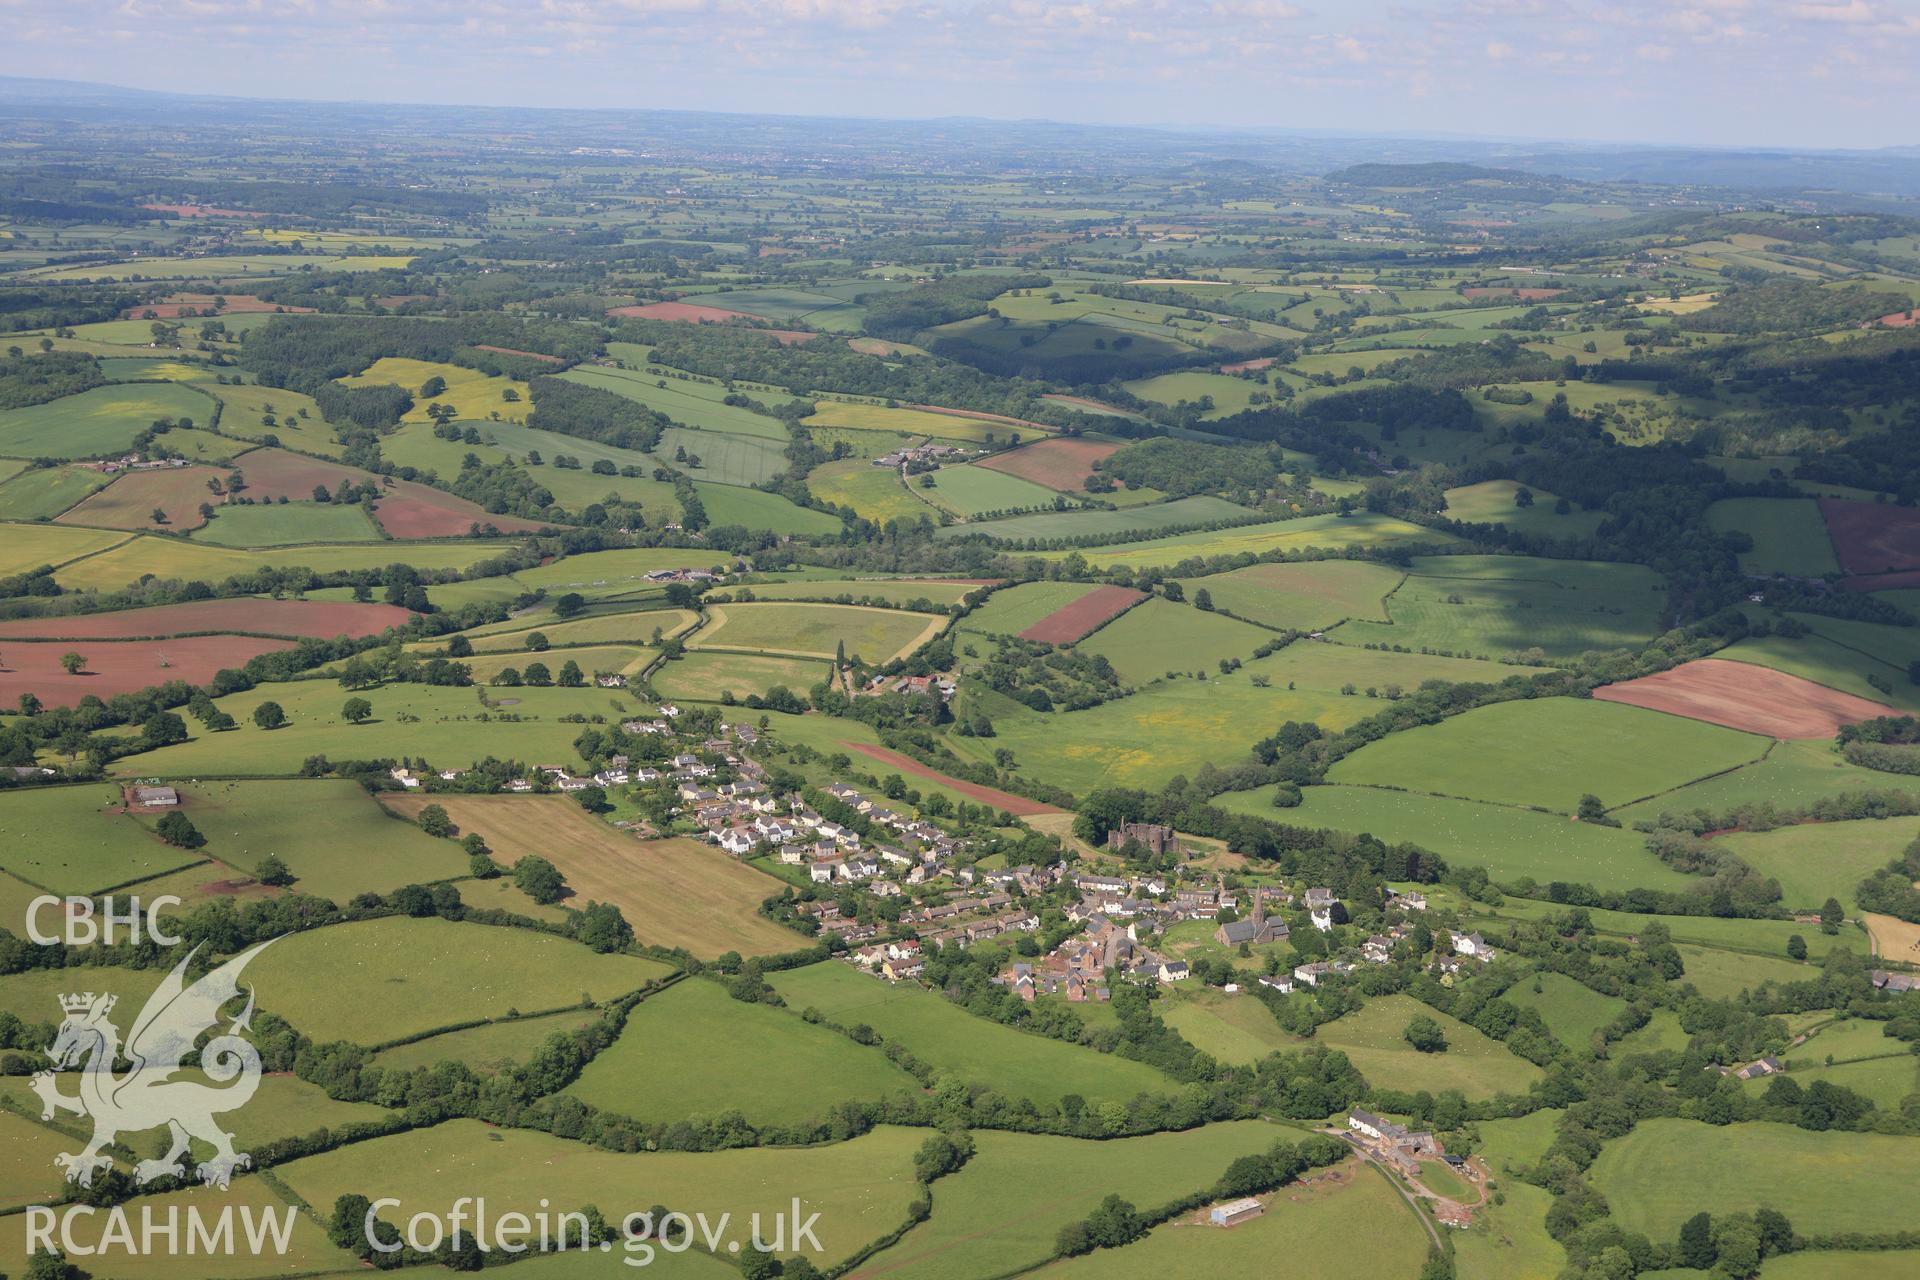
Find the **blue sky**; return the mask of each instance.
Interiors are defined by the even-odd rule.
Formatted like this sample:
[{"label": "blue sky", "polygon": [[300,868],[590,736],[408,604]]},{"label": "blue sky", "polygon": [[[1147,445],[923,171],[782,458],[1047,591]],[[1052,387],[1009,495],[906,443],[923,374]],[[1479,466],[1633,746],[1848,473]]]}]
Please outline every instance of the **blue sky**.
[{"label": "blue sky", "polygon": [[87,0],[0,0],[0,72],[254,96],[574,107],[665,107],[893,117],[964,115],[1113,123],[1192,124],[1748,145],[1867,147],[1920,143],[1911,108],[1920,91],[1920,0],[1065,0]]}]

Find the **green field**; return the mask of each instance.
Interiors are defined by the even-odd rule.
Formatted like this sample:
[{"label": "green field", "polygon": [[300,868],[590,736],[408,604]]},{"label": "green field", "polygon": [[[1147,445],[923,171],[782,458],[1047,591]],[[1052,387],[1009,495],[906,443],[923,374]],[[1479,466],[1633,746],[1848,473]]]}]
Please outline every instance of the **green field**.
[{"label": "green field", "polygon": [[[1784,958],[1788,939],[1798,934],[1806,942],[1810,957],[1816,961],[1831,951],[1844,948],[1863,953],[1867,944],[1865,933],[1849,925],[1833,936],[1790,920],[1776,920],[1640,914],[1596,908],[1586,908],[1593,931],[1622,938],[1638,936],[1651,921],[1666,927],[1676,942],[1722,951],[1741,951],[1768,958]],[[1515,920],[1535,920],[1564,914],[1570,908],[1548,901],[1508,896],[1499,907],[1461,906],[1468,923],[1477,926],[1500,926]]]},{"label": "green field", "polygon": [[852,509],[863,518],[878,524],[894,521],[916,522],[922,518],[937,519],[938,513],[935,508],[906,488],[897,472],[889,468],[877,467],[859,457],[822,464],[808,473],[807,485],[818,501]]},{"label": "green field", "polygon": [[757,654],[691,651],[681,658],[668,663],[653,674],[650,682],[662,697],[692,701],[720,701],[723,693],[730,692],[737,698],[765,694],[771,687],[782,686],[801,694],[830,677],[830,667],[819,661]]},{"label": "green field", "polygon": [[778,494],[695,478],[694,487],[714,527],[737,526],[779,534],[823,537],[837,534],[844,527],[838,518],[823,511],[800,507]]},{"label": "green field", "polygon": [[1585,793],[1597,794],[1608,807],[1624,805],[1761,757],[1768,743],[1756,736],[1628,706],[1585,699],[1553,698],[1491,704],[1432,725],[1403,730],[1365,747],[1335,764],[1327,774],[1331,782],[1400,787],[1415,791],[1572,813]]},{"label": "green field", "polygon": [[793,1011],[736,1001],[717,984],[695,978],[641,1002],[629,1016],[621,1038],[592,1061],[568,1091],[591,1105],[648,1122],[667,1122],[739,1111],[754,1125],[779,1125],[821,1120],[843,1102],[919,1092],[921,1083],[891,1063],[878,1049],[859,1045],[837,1032],[805,1023]]},{"label": "green field", "polygon": [[209,841],[200,852],[229,866],[235,879],[249,877],[263,857],[277,855],[297,877],[295,889],[344,904],[361,892],[385,893],[409,883],[428,883],[467,876],[467,859],[455,843],[427,835],[414,824],[392,818],[358,783],[342,780],[255,780],[181,784],[182,808]]},{"label": "green field", "polygon": [[1590,650],[1638,647],[1658,633],[1665,597],[1659,576],[1639,566],[1515,557],[1421,557],[1402,585],[1385,599],[1390,625],[1353,620],[1331,634],[1340,643],[1392,645],[1492,657],[1531,653],[1537,658],[1566,659]]},{"label": "green field", "polygon": [[1510,882],[1526,875],[1543,884],[1556,880],[1583,882],[1608,890],[1641,887],[1680,888],[1690,880],[1647,853],[1643,836],[1630,830],[1576,822],[1566,816],[1473,801],[1374,787],[1326,785],[1305,788],[1300,806],[1284,811],[1272,808],[1272,788],[1222,794],[1213,803],[1227,810],[1290,823],[1369,833],[1389,843],[1412,842],[1433,850],[1455,866],[1484,866],[1497,881]]},{"label": "green field", "polygon": [[1108,1193],[1118,1194],[1144,1209],[1212,1186],[1238,1156],[1264,1152],[1277,1142],[1291,1140],[1295,1131],[1255,1121],[1209,1124],[1198,1129],[1097,1142],[1060,1137],[981,1130],[975,1133],[976,1155],[964,1168],[934,1185],[932,1217],[855,1272],[856,1276],[904,1275],[921,1280],[975,1280],[1044,1261],[1052,1251],[1059,1227],[1084,1217]]},{"label": "green field", "polygon": [[[1895,669],[1873,656],[1841,645],[1817,633],[1791,638],[1775,635],[1742,638],[1713,656],[1782,671],[1874,702],[1887,703],[1904,712],[1920,711],[1920,691],[1907,680],[1904,669]],[[1875,677],[1886,684],[1891,693],[1870,682]]]},{"label": "green field", "polygon": [[1590,1170],[1590,1181],[1607,1196],[1615,1222],[1628,1231],[1642,1231],[1660,1240],[1674,1239],[1683,1220],[1702,1210],[1718,1216],[1766,1205],[1785,1213],[1800,1233],[1880,1232],[1905,1212],[1914,1178],[1920,1174],[1920,1140],[1858,1133],[1816,1132],[1779,1124],[1751,1122],[1719,1127],[1676,1118],[1642,1120],[1630,1133],[1607,1144]]},{"label": "green field", "polygon": [[848,1142],[813,1147],[741,1149],[704,1153],[672,1152],[613,1153],[530,1130],[496,1128],[460,1119],[432,1128],[346,1147],[281,1166],[280,1177],[310,1204],[329,1205],[346,1192],[399,1199],[409,1212],[428,1211],[443,1219],[458,1196],[484,1196],[492,1210],[537,1213],[544,1198],[555,1214],[595,1203],[612,1222],[660,1203],[704,1213],[711,1222],[728,1213],[742,1239],[752,1212],[760,1212],[768,1224],[798,1196],[807,1212],[820,1212],[815,1231],[824,1251],[813,1259],[823,1267],[902,1225],[917,1190],[910,1162],[926,1131],[885,1126]]},{"label": "green field", "polygon": [[226,547],[245,548],[331,542],[375,541],[382,535],[361,505],[324,505],[308,502],[281,504],[224,505],[217,508],[215,517],[193,535],[196,541]]},{"label": "green field", "polygon": [[1271,1197],[1262,1216],[1224,1231],[1204,1224],[1204,1215],[1192,1214],[1153,1230],[1142,1240],[1117,1250],[1101,1251],[1048,1268],[1048,1275],[1063,1280],[1092,1280],[1097,1277],[1152,1276],[1168,1280],[1215,1280],[1222,1276],[1259,1275],[1284,1257],[1287,1269],[1334,1277],[1358,1266],[1369,1276],[1416,1276],[1428,1248],[1426,1232],[1381,1173],[1355,1161],[1340,1167],[1341,1180],[1291,1186]]},{"label": "green field", "polygon": [[1204,397],[1212,400],[1214,407],[1203,413],[1202,418],[1222,417],[1241,412],[1250,407],[1250,395],[1263,389],[1260,383],[1245,378],[1200,371],[1180,371],[1125,383],[1125,389],[1141,399],[1171,406],[1181,402],[1199,403]]},{"label": "green field", "polygon": [[1106,657],[1125,683],[1136,686],[1149,683],[1172,671],[1212,670],[1221,659],[1248,659],[1256,648],[1272,639],[1271,633],[1254,625],[1155,597],[1140,603],[1077,644],[1078,652]]},{"label": "green field", "polygon": [[754,584],[751,589],[757,600],[837,600],[844,597],[856,602],[866,599],[882,600],[901,608],[922,600],[935,605],[955,605],[986,588],[979,582],[962,580],[917,578],[887,579],[832,579],[828,578]]},{"label": "green field", "polygon": [[1681,943],[1677,945],[1685,967],[1684,977],[1680,981],[1693,984],[1708,999],[1731,999],[1766,982],[1783,983],[1807,981],[1817,976],[1817,969],[1809,963],[1796,963],[1785,958],[1784,947],[1779,957],[1767,957]]},{"label": "green field", "polygon": [[1002,541],[1072,537],[1105,537],[1245,518],[1254,514],[1248,509],[1216,497],[1204,496],[1178,499],[1171,502],[1115,511],[1095,510],[1025,515],[946,528],[937,536],[944,538],[983,534]]},{"label": "green field", "polygon": [[772,984],[793,1010],[813,1008],[841,1026],[868,1025],[887,1039],[897,1041],[938,1072],[988,1086],[1005,1095],[1051,1104],[1067,1093],[1078,1093],[1090,1102],[1130,1099],[1138,1093],[1172,1093],[1176,1086],[1158,1071],[1139,1063],[1013,1029],[972,1016],[939,996],[914,986],[892,986],[835,960],[771,975]]},{"label": "green field", "polygon": [[1549,1192],[1508,1175],[1511,1169],[1536,1162],[1550,1146],[1560,1111],[1541,1110],[1519,1119],[1480,1122],[1481,1150],[1494,1175],[1503,1204],[1489,1204],[1476,1211],[1474,1227],[1454,1236],[1456,1271],[1461,1280],[1555,1280],[1566,1264],[1565,1250],[1545,1229],[1544,1220],[1555,1199]]},{"label": "green field", "polygon": [[[115,768],[130,777],[159,772],[177,777],[211,774],[223,776],[293,775],[309,755],[324,754],[336,759],[427,758],[437,767],[465,767],[489,754],[508,759],[555,762],[576,760],[572,745],[580,726],[561,720],[565,715],[615,714],[615,704],[632,707],[623,690],[532,688],[493,691],[501,716],[481,707],[475,690],[412,684],[390,685],[362,692],[375,708],[372,721],[352,725],[340,716],[346,695],[334,681],[303,681],[265,686],[219,699],[215,703],[239,722],[239,728],[218,734],[200,729],[189,742],[116,761]],[[267,731],[252,722],[254,709],[268,699],[280,703],[289,720],[283,728]]]},{"label": "green field", "polygon": [[1594,1032],[1611,1022],[1626,1008],[1626,1002],[1617,997],[1599,993],[1559,973],[1546,972],[1536,975],[1537,980],[1524,979],[1507,990],[1503,998],[1524,1009],[1531,1008],[1539,1013],[1555,1037],[1578,1052],[1586,1049]]},{"label": "green field", "polygon": [[976,517],[987,513],[1012,511],[1051,506],[1056,496],[1053,491],[1023,478],[987,468],[969,465],[954,465],[941,468],[932,474],[935,484],[930,488],[923,485],[923,477],[914,477],[909,481],[923,497],[963,518]]},{"label": "green field", "polygon": [[222,434],[258,441],[271,434],[287,447],[305,453],[337,458],[343,449],[312,397],[287,389],[252,385],[218,385],[205,388],[225,405],[219,424]]},{"label": "green field", "polygon": [[[1524,1093],[1529,1085],[1543,1077],[1539,1069],[1472,1027],[1402,994],[1368,999],[1360,1010],[1319,1027],[1315,1038],[1326,1047],[1343,1051],[1375,1088],[1412,1091],[1458,1089],[1471,1098],[1503,1093]],[[1441,1053],[1422,1053],[1412,1048],[1402,1037],[1407,1024],[1416,1016],[1430,1017],[1443,1028],[1449,1047]]]},{"label": "green field", "polygon": [[750,603],[711,606],[709,624],[689,640],[690,649],[718,648],[831,658],[842,643],[849,658],[857,656],[877,666],[921,642],[931,629],[944,625],[944,618],[899,610],[805,603]]},{"label": "green field", "polygon": [[1262,564],[1218,574],[1184,580],[1183,587],[1190,600],[1198,589],[1207,590],[1216,608],[1266,626],[1304,631],[1321,630],[1348,619],[1388,621],[1384,600],[1406,576],[1401,571],[1365,562],[1317,561],[1285,564]]},{"label": "green field", "polygon": [[202,854],[166,844],[134,818],[121,813],[118,787],[93,783],[66,787],[0,791],[0,867],[22,880],[52,893],[89,895],[172,871],[202,860]]},{"label": "green field", "polygon": [[1725,848],[1753,866],[1762,875],[1780,880],[1784,906],[1792,910],[1817,910],[1828,896],[1837,897],[1850,915],[1857,910],[1852,894],[1859,882],[1894,859],[1920,832],[1920,816],[1877,820],[1860,820],[1788,827],[1764,833],[1736,833],[1720,838]]},{"label": "green field", "polygon": [[1757,498],[1733,498],[1717,501],[1707,511],[1708,524],[1719,532],[1743,531],[1753,539],[1752,550],[1739,554],[1741,569],[1753,573],[1814,577],[1841,572],[1817,503],[1811,499]]},{"label": "green field", "polygon": [[28,458],[92,458],[126,451],[135,437],[160,418],[210,420],[215,406],[209,397],[178,383],[106,385],[31,407],[0,411],[0,454]]},{"label": "green field", "polygon": [[1210,987],[1181,992],[1179,998],[1164,1002],[1160,1010],[1163,1020],[1191,1044],[1223,1062],[1242,1065],[1256,1062],[1275,1052],[1300,1048],[1308,1042],[1283,1031],[1264,1002],[1248,994],[1229,995]]},{"label": "green field", "polygon": [[761,484],[788,467],[789,463],[784,454],[786,440],[754,435],[741,435],[667,427],[663,432],[657,455],[662,462],[670,460],[691,477],[721,484],[748,486]]},{"label": "green field", "polygon": [[550,1015],[503,1020],[434,1036],[385,1049],[373,1058],[376,1066],[398,1070],[432,1067],[443,1061],[460,1062],[481,1074],[491,1074],[529,1060],[548,1038],[590,1024],[600,1016],[597,1012],[578,1009]]},{"label": "green field", "polygon": [[[409,391],[415,402],[402,421],[429,422],[428,407],[435,403],[451,406],[460,420],[487,420],[524,421],[530,408],[528,387],[525,382],[491,375],[469,367],[400,357],[383,357],[358,375],[337,380],[349,387],[396,385]],[[443,380],[446,388],[432,397],[422,395],[419,389],[434,377]],[[509,402],[502,393],[512,390],[518,398]]]},{"label": "green field", "polygon": [[[87,1250],[85,1274],[95,1280],[263,1280],[275,1276],[349,1273],[359,1265],[357,1258],[331,1245],[321,1224],[293,1212],[289,1245],[284,1253],[273,1250],[255,1252],[241,1243],[249,1209],[256,1218],[270,1212],[279,1221],[290,1211],[285,1203],[261,1177],[237,1177],[228,1191],[207,1186],[144,1197],[128,1213],[137,1232],[143,1211],[150,1212],[157,1228],[177,1219],[181,1225],[181,1243],[175,1252],[167,1252],[163,1236],[152,1254],[142,1254],[129,1247],[127,1234],[106,1234],[113,1219],[102,1213],[72,1219],[75,1250]],[[233,1209],[236,1246],[227,1253],[186,1250],[187,1206],[196,1206],[204,1221],[215,1222],[230,1205]],[[12,1261],[26,1258],[28,1214],[0,1216],[0,1256]],[[143,272],[161,264],[142,259]],[[61,1150],[74,1150],[73,1140],[63,1140]]]},{"label": "green field", "polygon": [[1920,1270],[1920,1250],[1902,1251],[1821,1251],[1779,1255],[1764,1262],[1761,1273],[1762,1280],[1902,1280]]},{"label": "green field", "polygon": [[1446,517],[1468,523],[1501,523],[1518,532],[1532,535],[1561,538],[1590,538],[1606,516],[1603,511],[1575,509],[1563,515],[1555,511],[1557,496],[1544,490],[1531,490],[1535,500],[1531,507],[1516,506],[1515,496],[1523,486],[1512,480],[1491,480],[1447,490]]},{"label": "green field", "polygon": [[[1150,566],[1177,567],[1215,557],[1302,551],[1309,549],[1339,550],[1351,547],[1379,547],[1405,543],[1442,544],[1453,542],[1451,536],[1390,517],[1363,512],[1350,516],[1309,516],[1285,521],[1239,526],[1206,532],[1181,534],[1151,541],[1036,553],[1043,559],[1058,560],[1077,553],[1096,569],[1124,565],[1137,569]],[[1131,515],[1165,509],[1147,506],[1113,514]],[[1030,519],[1068,519],[1064,516]]]},{"label": "green field", "polygon": [[305,567],[329,570],[380,569],[399,561],[421,568],[463,569],[496,556],[511,542],[319,544],[246,551],[203,545],[176,538],[143,536],[124,540],[110,550],[62,567],[56,578],[62,586],[72,589],[119,590],[147,575],[212,582],[270,567]]},{"label": "green field", "polygon": [[[0,482],[0,520],[33,520],[57,516],[107,484],[110,478],[98,471],[78,466],[33,468]],[[23,467],[22,463],[8,462],[8,468]]]},{"label": "green field", "polygon": [[1079,793],[1102,785],[1159,787],[1176,774],[1194,775],[1205,763],[1236,764],[1255,742],[1288,720],[1313,721],[1330,731],[1344,728],[1382,709],[1379,701],[1363,692],[1403,682],[1408,689],[1429,677],[1477,679],[1508,669],[1450,659],[1380,653],[1302,642],[1228,674],[1163,681],[1134,694],[1082,711],[1042,714],[992,693],[975,693],[973,700],[995,724],[995,739],[947,738],[949,748],[966,757],[990,759],[997,748],[1013,749],[1021,766],[1034,776]]},{"label": "green field", "polygon": [[1774,742],[1763,759],[1723,775],[1710,777],[1623,809],[1615,815],[1627,823],[1655,818],[1663,812],[1681,813],[1701,809],[1718,814],[1746,804],[1771,804],[1781,808],[1802,806],[1828,796],[1866,790],[1912,790],[1915,785],[1903,777],[1854,766],[1840,758],[1827,740]]},{"label": "green field", "polygon": [[[726,405],[722,401],[731,392],[724,386],[681,376],[649,376],[640,371],[594,366],[573,368],[560,375],[563,380],[605,390],[642,403],[686,427],[706,432],[720,432],[763,438],[784,447],[789,436],[782,421],[746,408]],[[773,406],[788,399],[779,393],[748,393],[752,398]],[[612,349],[617,355],[622,344],[614,344]]]},{"label": "green field", "polygon": [[[249,968],[248,977],[258,982],[260,1003],[318,1041],[344,1039],[372,1047],[460,1023],[545,1011],[590,999],[604,1001],[630,993],[669,971],[663,964],[625,955],[597,955],[581,944],[525,929],[390,916],[299,933],[276,941]],[[313,974],[328,974],[325,984],[310,981]]]},{"label": "green field", "polygon": [[[529,638],[536,634],[545,636],[553,648],[614,643],[637,645],[651,644],[654,630],[659,630],[663,639],[676,635],[697,621],[697,615],[690,610],[666,608],[650,609],[638,608],[634,611],[599,614],[566,622],[552,621],[529,623],[522,617],[468,631],[475,653],[527,652]],[[436,642],[422,646],[426,648],[445,647]]]}]

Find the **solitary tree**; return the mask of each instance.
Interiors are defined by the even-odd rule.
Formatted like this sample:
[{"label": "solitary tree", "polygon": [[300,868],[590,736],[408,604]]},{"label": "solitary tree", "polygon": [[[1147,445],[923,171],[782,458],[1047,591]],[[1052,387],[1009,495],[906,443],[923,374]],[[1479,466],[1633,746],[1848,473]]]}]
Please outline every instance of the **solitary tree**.
[{"label": "solitary tree", "polygon": [[256,878],[260,883],[277,887],[284,887],[294,883],[295,878],[289,867],[276,855],[268,854],[256,866]]},{"label": "solitary tree", "polygon": [[271,730],[284,726],[288,721],[283,708],[276,702],[271,700],[261,703],[255,710],[252,717],[255,724],[262,729]]},{"label": "solitary tree", "polygon": [[1829,897],[1823,904],[1820,910],[1820,919],[1824,931],[1830,933],[1836,932],[1839,925],[1844,918],[1843,908],[1836,898]]},{"label": "solitary tree", "polygon": [[163,816],[156,825],[156,831],[166,842],[177,847],[192,849],[205,845],[205,838],[184,813],[174,810]]},{"label": "solitary tree", "polygon": [[83,670],[86,664],[86,658],[76,651],[69,651],[60,657],[60,664],[69,675],[77,675]]},{"label": "solitary tree", "polygon": [[1403,1032],[1403,1038],[1420,1053],[1433,1053],[1444,1052],[1448,1047],[1448,1042],[1441,1026],[1431,1017],[1419,1014],[1411,1020]]},{"label": "solitary tree", "polygon": [[429,804],[423,808],[418,816],[417,821],[422,830],[431,835],[442,837],[451,836],[455,829],[449,815],[443,806],[436,804]]},{"label": "solitary tree", "polygon": [[364,723],[371,717],[373,709],[369,700],[359,697],[347,699],[342,709],[343,718],[356,725]]}]

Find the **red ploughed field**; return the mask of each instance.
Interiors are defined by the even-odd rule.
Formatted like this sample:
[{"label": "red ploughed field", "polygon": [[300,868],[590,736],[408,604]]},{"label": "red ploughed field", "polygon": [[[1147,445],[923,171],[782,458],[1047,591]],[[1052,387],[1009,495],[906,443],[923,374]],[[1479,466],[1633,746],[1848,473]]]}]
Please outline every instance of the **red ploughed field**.
[{"label": "red ploughed field", "polygon": [[[8,640],[0,650],[0,704],[16,704],[21,694],[31,693],[50,706],[72,706],[90,693],[103,699],[176,680],[205,685],[220,669],[240,667],[257,654],[293,647],[291,641],[234,635],[216,635],[157,640],[101,641],[36,641]],[[81,674],[69,675],[59,661],[68,652],[81,652],[86,661]]]},{"label": "red ploughed field", "polygon": [[773,338],[783,345],[798,345],[820,335],[811,332],[763,328],[757,327],[763,318],[751,314],[703,304],[680,302],[658,302],[610,309],[607,314],[616,317],[631,317],[692,323],[723,323],[744,321],[754,326],[754,332]]},{"label": "red ploughed field", "polygon": [[1848,574],[1874,574],[1920,567],[1920,509],[1821,497],[1818,502],[1839,563]]},{"label": "red ploughed field", "polygon": [[977,465],[1032,481],[1057,491],[1082,491],[1093,470],[1093,464],[1117,451],[1119,445],[1079,439],[1048,439],[981,460]]},{"label": "red ploughed field", "polygon": [[480,505],[416,482],[396,481],[389,486],[384,479],[350,465],[310,458],[273,447],[248,451],[233,462],[247,481],[243,496],[261,501],[285,496],[290,501],[312,501],[316,485],[335,492],[344,479],[360,485],[370,480],[381,485],[384,495],[375,505],[375,515],[384,530],[398,540],[465,536],[473,524],[491,524],[504,533],[530,532],[545,527],[541,522],[487,513]]},{"label": "red ploughed field", "polygon": [[1058,609],[1019,633],[1019,638],[1057,645],[1073,643],[1146,598],[1145,593],[1129,588],[1101,585],[1070,604]]},{"label": "red ploughed field", "polygon": [[978,784],[963,781],[937,771],[903,754],[882,747],[843,741],[842,746],[849,750],[869,757],[903,773],[939,782],[943,786],[972,800],[1021,817],[1064,812],[1056,807],[1028,798]]},{"label": "red ploughed field", "polygon": [[1782,739],[1830,738],[1843,725],[1895,713],[1891,707],[1830,688],[1797,676],[1744,662],[1708,658],[1686,663],[1665,672],[1595,689],[1593,698],[1622,703]]},{"label": "red ploughed field", "polygon": [[[247,597],[193,602],[120,611],[0,622],[0,639],[29,638],[56,640],[134,640],[203,635],[210,632],[229,632],[288,638],[310,637],[328,639],[343,635],[355,638],[377,635],[388,628],[405,624],[411,615],[406,609],[390,604],[265,599]],[[13,656],[0,648],[0,657]]]}]

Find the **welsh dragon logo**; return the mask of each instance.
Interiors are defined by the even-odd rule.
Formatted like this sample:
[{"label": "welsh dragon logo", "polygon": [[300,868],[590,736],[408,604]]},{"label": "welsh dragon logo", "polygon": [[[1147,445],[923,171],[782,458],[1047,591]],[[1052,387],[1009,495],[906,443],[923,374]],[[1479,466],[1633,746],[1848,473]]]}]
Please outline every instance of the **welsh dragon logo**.
[{"label": "welsh dragon logo", "polygon": [[[268,942],[240,954],[190,986],[183,976],[198,947],[181,960],[143,1006],[123,1047],[118,1029],[108,1018],[118,997],[90,992],[60,997],[65,1016],[49,1054],[55,1070],[81,1068],[77,1098],[58,1093],[53,1069],[36,1073],[31,1084],[43,1103],[43,1121],[61,1110],[91,1117],[96,1127],[83,1151],[55,1157],[70,1182],[90,1187],[94,1173],[113,1164],[100,1150],[122,1133],[167,1127],[171,1147],[161,1159],[139,1161],[134,1176],[140,1186],[164,1176],[185,1177],[183,1158],[195,1138],[214,1148],[215,1156],[195,1168],[202,1182],[226,1189],[235,1170],[251,1166],[250,1155],[235,1151],[232,1137],[213,1118],[243,1106],[256,1092],[262,1068],[257,1050],[238,1034],[248,1028],[255,1007],[252,993],[225,1033],[210,1040],[200,1052],[201,1069],[220,1089],[192,1080],[172,1079],[200,1036],[220,1021],[222,1008],[240,994],[239,975]],[[114,1064],[124,1057],[132,1069],[117,1074]]]}]

